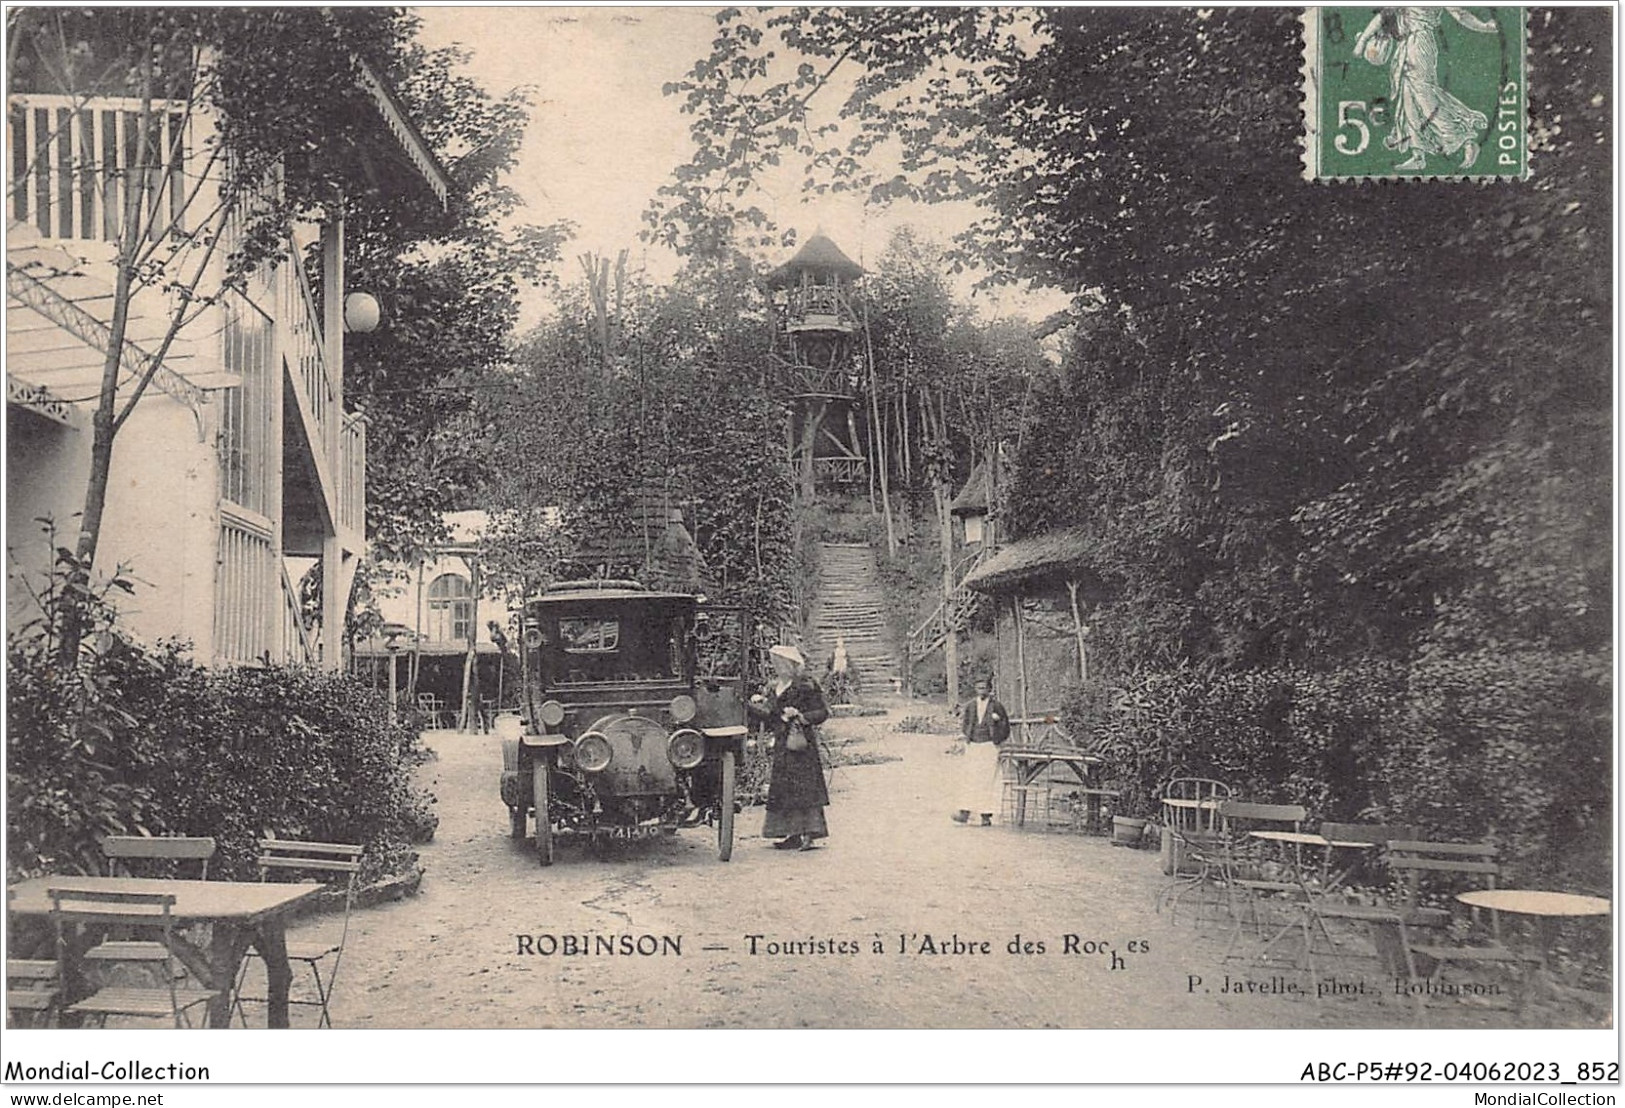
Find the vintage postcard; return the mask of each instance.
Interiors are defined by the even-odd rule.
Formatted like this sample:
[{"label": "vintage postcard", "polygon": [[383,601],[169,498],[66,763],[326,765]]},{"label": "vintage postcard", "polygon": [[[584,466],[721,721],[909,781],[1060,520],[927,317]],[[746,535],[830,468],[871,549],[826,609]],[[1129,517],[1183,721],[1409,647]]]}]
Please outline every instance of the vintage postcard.
[{"label": "vintage postcard", "polygon": [[1609,7],[528,7],[11,7],[7,9],[6,829],[7,1093],[298,1097],[295,1086],[658,1082],[1171,1083],[1519,1089],[1618,1084],[1612,586],[1616,12]]}]

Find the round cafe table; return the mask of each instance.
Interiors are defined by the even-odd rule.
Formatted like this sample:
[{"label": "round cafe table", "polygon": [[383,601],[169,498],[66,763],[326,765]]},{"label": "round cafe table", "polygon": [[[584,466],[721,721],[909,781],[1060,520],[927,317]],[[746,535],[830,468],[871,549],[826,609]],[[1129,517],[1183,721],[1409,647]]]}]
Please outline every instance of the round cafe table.
[{"label": "round cafe table", "polygon": [[1538,934],[1539,976],[1548,990],[1557,984],[1551,978],[1549,954],[1554,941],[1555,922],[1560,919],[1604,916],[1611,912],[1611,901],[1598,897],[1542,890],[1486,889],[1459,893],[1455,899],[1473,907],[1534,917]]},{"label": "round cafe table", "polygon": [[1610,914],[1611,902],[1605,898],[1541,890],[1489,889],[1466,892],[1457,895],[1456,899],[1467,905],[1493,910],[1547,918],[1596,916]]}]

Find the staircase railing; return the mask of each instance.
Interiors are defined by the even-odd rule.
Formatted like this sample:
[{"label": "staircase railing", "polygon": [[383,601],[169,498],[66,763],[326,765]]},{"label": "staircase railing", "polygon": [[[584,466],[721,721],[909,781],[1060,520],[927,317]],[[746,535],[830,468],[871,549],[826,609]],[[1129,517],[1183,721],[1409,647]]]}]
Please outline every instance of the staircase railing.
[{"label": "staircase railing", "polygon": [[920,660],[943,646],[950,628],[956,631],[964,629],[978,597],[964,585],[965,579],[986,555],[978,549],[967,554],[955,565],[953,576],[959,583],[952,595],[941,601],[923,621],[909,633],[905,647],[909,663]]}]

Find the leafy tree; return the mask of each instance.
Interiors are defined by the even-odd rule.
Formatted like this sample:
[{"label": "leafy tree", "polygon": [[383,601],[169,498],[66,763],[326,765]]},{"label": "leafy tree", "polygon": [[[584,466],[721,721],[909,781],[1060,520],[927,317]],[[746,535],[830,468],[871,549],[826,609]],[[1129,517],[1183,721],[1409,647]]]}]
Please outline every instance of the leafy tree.
[{"label": "leafy tree", "polygon": [[390,58],[386,71],[427,141],[443,158],[454,187],[445,212],[405,204],[357,206],[347,227],[350,284],[376,293],[387,306],[388,326],[369,336],[351,337],[346,365],[347,393],[369,416],[368,535],[379,558],[409,561],[442,535],[439,524],[443,513],[475,502],[501,460],[490,448],[491,428],[480,420],[474,396],[494,386],[506,364],[522,285],[546,282],[571,229],[568,221],[510,226],[521,201],[506,181],[523,139],[530,107],[528,90],[515,90],[497,101],[459,70],[468,57],[456,48],[432,50],[410,42]]},{"label": "leafy tree", "polygon": [[[531,545],[525,552],[496,551],[498,559],[543,578],[563,567],[569,552],[605,532],[625,532],[643,524],[631,514],[638,491],[660,489],[671,503],[687,507],[712,597],[746,605],[761,619],[778,620],[789,614],[794,558],[790,543],[790,481],[783,443],[785,409],[762,388],[772,336],[766,308],[746,261],[693,264],[670,288],[655,288],[637,279],[622,295],[622,312],[607,331],[597,326],[597,310],[585,288],[575,287],[561,294],[558,316],[529,335],[516,352],[514,371],[505,390],[484,394],[493,407],[486,417],[501,430],[495,446],[506,462],[493,487],[493,505],[513,520],[502,531]],[[562,512],[559,546],[535,541],[544,528],[540,508]]]}]

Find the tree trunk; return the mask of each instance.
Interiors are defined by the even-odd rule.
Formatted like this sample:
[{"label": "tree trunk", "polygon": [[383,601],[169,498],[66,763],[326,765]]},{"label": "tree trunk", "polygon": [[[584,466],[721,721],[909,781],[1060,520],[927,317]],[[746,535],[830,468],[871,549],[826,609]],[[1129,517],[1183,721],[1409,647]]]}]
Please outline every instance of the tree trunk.
[{"label": "tree trunk", "polygon": [[[126,188],[108,340],[96,408],[92,417],[92,444],[90,465],[76,549],[73,584],[82,590],[90,585],[105,509],[116,428],[117,394],[128,324],[135,258],[145,234],[144,212],[149,181],[145,169],[152,124],[153,74],[150,48],[144,54],[142,103],[135,158],[129,177],[138,187]],[[83,607],[77,599],[69,601],[70,614],[64,625],[59,657],[66,667],[75,665],[84,629]]]},{"label": "tree trunk", "polygon": [[942,565],[943,611],[944,629],[944,659],[948,700],[951,711],[957,711],[959,704],[959,676],[957,632],[955,626],[955,598],[957,583],[954,579],[954,567],[950,485],[940,478],[933,486],[939,519]]}]

